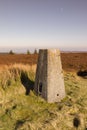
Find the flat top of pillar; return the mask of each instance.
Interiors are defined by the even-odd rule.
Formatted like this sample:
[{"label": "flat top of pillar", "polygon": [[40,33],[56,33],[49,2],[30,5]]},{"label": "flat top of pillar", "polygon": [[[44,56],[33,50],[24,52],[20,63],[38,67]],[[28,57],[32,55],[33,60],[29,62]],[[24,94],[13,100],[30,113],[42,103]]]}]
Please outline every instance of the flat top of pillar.
[{"label": "flat top of pillar", "polygon": [[42,51],[47,51],[49,54],[49,52],[52,53],[60,53],[60,50],[58,49],[39,49],[40,53]]}]

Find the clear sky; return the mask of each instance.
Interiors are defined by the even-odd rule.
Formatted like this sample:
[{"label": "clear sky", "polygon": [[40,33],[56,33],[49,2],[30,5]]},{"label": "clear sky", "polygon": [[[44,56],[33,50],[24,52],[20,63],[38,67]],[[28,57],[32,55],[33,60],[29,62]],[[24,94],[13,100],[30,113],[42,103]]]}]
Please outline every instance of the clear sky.
[{"label": "clear sky", "polygon": [[69,48],[87,48],[87,0],[0,0],[0,47],[27,47],[25,46],[32,47],[36,47],[34,48],[41,47],[50,47]]}]

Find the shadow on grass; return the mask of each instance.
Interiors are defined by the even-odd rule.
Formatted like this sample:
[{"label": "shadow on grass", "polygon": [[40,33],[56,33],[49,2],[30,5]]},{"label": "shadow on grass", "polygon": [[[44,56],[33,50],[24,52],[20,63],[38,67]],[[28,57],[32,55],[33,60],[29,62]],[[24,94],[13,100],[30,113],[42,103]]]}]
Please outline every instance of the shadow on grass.
[{"label": "shadow on grass", "polygon": [[16,122],[15,130],[19,130],[17,129],[19,128],[23,125],[25,121],[19,120]]},{"label": "shadow on grass", "polygon": [[29,91],[34,89],[34,82],[29,79],[27,73],[22,72],[21,75],[21,82],[25,88],[26,89],[26,93],[24,94],[28,95],[28,94],[31,92]]}]

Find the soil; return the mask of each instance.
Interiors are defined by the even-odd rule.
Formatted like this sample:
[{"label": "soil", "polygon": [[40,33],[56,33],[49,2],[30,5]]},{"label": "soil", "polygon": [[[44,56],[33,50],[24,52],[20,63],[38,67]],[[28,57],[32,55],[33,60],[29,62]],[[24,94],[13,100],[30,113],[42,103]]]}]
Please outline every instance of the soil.
[{"label": "soil", "polygon": [[[76,71],[83,70],[87,70],[87,53],[79,53],[81,52],[77,53],[69,53],[71,52],[63,53],[65,52],[61,53],[61,57],[63,70],[68,71]],[[32,65],[37,63],[38,55],[39,54],[28,54],[30,55],[26,54],[12,54],[14,55],[10,54],[0,54],[0,66],[5,65],[10,65],[16,63],[28,64]]]}]

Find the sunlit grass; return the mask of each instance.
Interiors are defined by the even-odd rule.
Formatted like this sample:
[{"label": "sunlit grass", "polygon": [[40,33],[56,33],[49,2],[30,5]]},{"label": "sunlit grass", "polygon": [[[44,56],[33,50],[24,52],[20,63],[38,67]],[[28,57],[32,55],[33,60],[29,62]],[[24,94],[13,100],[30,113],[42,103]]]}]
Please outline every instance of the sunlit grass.
[{"label": "sunlit grass", "polygon": [[22,73],[32,81],[34,82],[35,78],[35,66],[21,65],[23,64],[17,65],[17,64],[12,66],[8,66],[4,69],[0,70],[0,129],[3,130],[52,130],[72,130],[76,129],[73,123],[73,122],[77,116],[78,117],[80,121],[80,123],[78,127],[78,130],[86,130],[87,124],[87,80],[82,78],[78,77],[75,72],[64,72],[64,77],[66,93],[66,97],[59,103],[54,103],[50,104],[45,101],[45,100],[38,96],[36,96],[34,91],[30,91],[29,95],[25,95],[26,90],[21,81],[21,73]]}]

